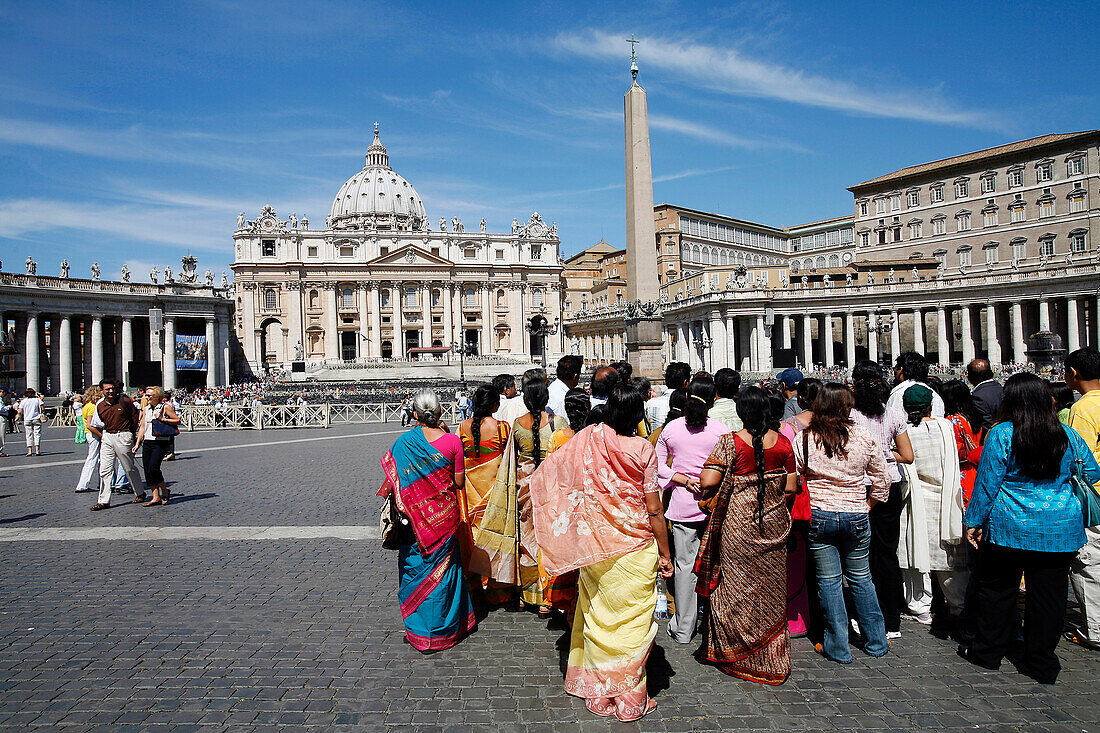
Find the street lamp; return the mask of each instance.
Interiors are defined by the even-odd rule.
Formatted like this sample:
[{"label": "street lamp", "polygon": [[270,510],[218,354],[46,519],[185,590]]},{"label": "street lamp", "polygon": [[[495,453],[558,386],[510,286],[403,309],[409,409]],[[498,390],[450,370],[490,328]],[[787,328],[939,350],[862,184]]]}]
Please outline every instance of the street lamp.
[{"label": "street lamp", "polygon": [[[460,382],[463,387],[465,387],[464,367],[464,358],[466,350],[466,346],[463,340],[461,340],[451,342],[451,351],[459,354],[460,358]],[[448,364],[449,366],[450,352],[448,352]]]},{"label": "street lamp", "polygon": [[532,336],[536,336],[540,337],[540,345],[542,365],[544,369],[547,367],[546,354],[546,336],[556,334],[558,330],[558,318],[555,317],[552,325],[543,315],[533,317],[528,325],[528,329]]}]

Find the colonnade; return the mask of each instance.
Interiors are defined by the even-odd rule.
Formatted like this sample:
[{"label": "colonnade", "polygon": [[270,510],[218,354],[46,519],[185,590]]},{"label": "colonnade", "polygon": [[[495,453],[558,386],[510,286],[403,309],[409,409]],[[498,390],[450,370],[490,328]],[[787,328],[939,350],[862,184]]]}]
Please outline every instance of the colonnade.
[{"label": "colonnade", "polygon": [[[0,322],[12,338],[14,350],[10,357],[13,371],[26,371],[25,386],[50,395],[83,390],[107,377],[118,377],[130,388],[128,367],[132,361],[161,363],[162,387],[173,390],[177,385],[175,346],[178,318],[194,319],[191,315],[164,314],[162,331],[152,331],[148,317],[131,315],[89,315],[67,311],[27,310],[0,311]],[[206,386],[229,384],[230,346],[230,323],[226,318],[203,317],[207,344]]]}]

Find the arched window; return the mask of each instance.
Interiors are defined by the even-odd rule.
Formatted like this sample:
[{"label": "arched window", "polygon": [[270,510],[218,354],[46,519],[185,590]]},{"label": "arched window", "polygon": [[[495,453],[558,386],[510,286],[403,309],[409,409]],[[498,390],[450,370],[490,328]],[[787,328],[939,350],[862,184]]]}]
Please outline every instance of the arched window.
[{"label": "arched window", "polygon": [[840,266],[840,260],[838,255],[834,254],[829,256],[828,261],[828,266],[831,268],[836,268]]},{"label": "arched window", "polygon": [[728,255],[728,250],[723,249],[721,253],[721,265],[725,266],[729,264]]},{"label": "arched window", "polygon": [[390,289],[382,289],[380,292],[380,306],[385,308],[386,307],[390,307]]},{"label": "arched window", "polygon": [[354,308],[354,291],[350,288],[343,288],[341,291],[341,308],[349,309]]},{"label": "arched window", "polygon": [[537,289],[533,291],[532,298],[532,303],[534,308],[540,309],[544,307],[544,293],[541,289]]},{"label": "arched window", "polygon": [[800,270],[800,265],[798,260],[791,260],[789,267],[792,273],[796,273]]},{"label": "arched window", "polygon": [[314,309],[320,307],[320,299],[318,291],[314,289],[309,291],[309,308]]},{"label": "arched window", "polygon": [[499,289],[496,294],[496,307],[500,309],[504,308],[506,303],[506,297],[504,289]]},{"label": "arched window", "polygon": [[822,269],[826,267],[826,258],[823,256],[818,256],[815,261],[815,268]]},{"label": "arched window", "polygon": [[470,308],[475,308],[477,305],[476,290],[468,287],[464,291],[464,297],[465,307]]},{"label": "arched window", "polygon": [[701,250],[698,244],[692,247],[692,262],[701,262]]},{"label": "arched window", "polygon": [[273,310],[277,308],[277,298],[276,291],[272,288],[268,288],[264,290],[264,308],[267,310]]},{"label": "arched window", "polygon": [[439,290],[431,290],[431,303],[432,307],[439,307],[441,300],[441,294]]},{"label": "arched window", "polygon": [[710,264],[714,265],[718,265],[719,261],[719,257],[717,249],[711,249]]}]

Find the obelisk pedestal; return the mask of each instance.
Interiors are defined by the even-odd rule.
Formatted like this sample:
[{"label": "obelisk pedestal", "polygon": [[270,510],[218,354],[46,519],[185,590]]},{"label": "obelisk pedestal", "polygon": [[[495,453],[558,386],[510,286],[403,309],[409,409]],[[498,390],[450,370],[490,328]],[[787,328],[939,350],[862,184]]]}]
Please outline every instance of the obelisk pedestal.
[{"label": "obelisk pedestal", "polygon": [[[635,79],[625,96],[626,215],[627,236],[626,247],[627,291],[626,341],[627,359],[632,366],[635,374],[653,379],[663,375],[663,327],[660,312],[653,202],[652,176],[646,92]],[[635,64],[631,72],[637,77]]]}]

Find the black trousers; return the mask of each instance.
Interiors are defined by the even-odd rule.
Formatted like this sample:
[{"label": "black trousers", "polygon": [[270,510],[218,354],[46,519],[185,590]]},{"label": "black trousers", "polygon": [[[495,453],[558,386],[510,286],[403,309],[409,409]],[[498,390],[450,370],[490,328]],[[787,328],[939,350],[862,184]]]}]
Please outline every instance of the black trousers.
[{"label": "black trousers", "polygon": [[1070,565],[1075,553],[1058,553],[1011,549],[985,543],[979,549],[975,575],[970,582],[977,585],[975,596],[974,641],[970,651],[971,658],[980,665],[995,669],[1009,652],[1015,629],[1015,610],[1022,575],[1026,580],[1026,595],[1024,615],[1022,660],[1033,678],[1042,683],[1054,683],[1060,670],[1060,662],[1054,653],[1062,631],[1067,601],[1067,588]]},{"label": "black trousers", "polygon": [[142,459],[145,482],[150,487],[162,485],[165,481],[161,468],[161,463],[169,451],[169,441],[155,440],[145,440],[142,444]]},{"label": "black trousers", "polygon": [[887,631],[899,631],[901,614],[905,606],[902,573],[897,556],[900,538],[900,518],[903,505],[903,492],[904,482],[899,481],[890,485],[888,501],[877,503],[870,511],[869,516],[871,535],[869,550],[869,566]]}]

